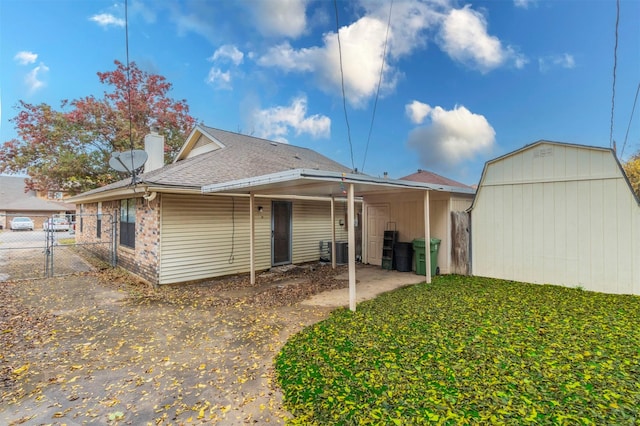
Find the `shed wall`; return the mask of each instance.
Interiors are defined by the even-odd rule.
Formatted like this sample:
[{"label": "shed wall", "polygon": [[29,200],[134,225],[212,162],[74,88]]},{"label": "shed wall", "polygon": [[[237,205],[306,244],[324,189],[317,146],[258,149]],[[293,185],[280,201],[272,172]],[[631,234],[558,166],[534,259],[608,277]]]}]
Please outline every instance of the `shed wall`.
[{"label": "shed wall", "polygon": [[549,283],[611,293],[640,294],[640,271],[637,260],[640,255],[640,208],[610,151],[552,144],[541,144],[488,164],[480,186],[472,213],[472,272],[476,275],[536,283]]}]

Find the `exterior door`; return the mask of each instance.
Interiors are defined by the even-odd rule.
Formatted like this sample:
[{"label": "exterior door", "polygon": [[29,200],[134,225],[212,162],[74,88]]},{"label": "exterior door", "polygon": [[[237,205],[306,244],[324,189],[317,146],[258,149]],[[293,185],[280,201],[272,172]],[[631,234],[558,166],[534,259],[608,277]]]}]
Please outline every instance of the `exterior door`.
[{"label": "exterior door", "polygon": [[283,201],[272,201],[272,266],[290,264],[292,260],[291,251],[292,242],[291,240],[292,232],[291,219],[292,207],[291,202]]},{"label": "exterior door", "polygon": [[382,253],[384,233],[386,225],[389,220],[389,204],[371,204],[367,206],[367,263],[375,265],[382,265]]}]

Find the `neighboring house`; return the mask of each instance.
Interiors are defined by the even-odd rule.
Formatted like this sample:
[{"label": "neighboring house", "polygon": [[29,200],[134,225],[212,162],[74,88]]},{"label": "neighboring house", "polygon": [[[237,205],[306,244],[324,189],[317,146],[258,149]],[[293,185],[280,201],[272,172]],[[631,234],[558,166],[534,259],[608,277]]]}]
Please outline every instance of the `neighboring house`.
[{"label": "neighboring house", "polygon": [[[117,263],[152,284],[166,284],[206,279],[224,275],[251,272],[285,264],[318,261],[323,255],[321,241],[349,240],[349,263],[360,255],[365,263],[380,264],[382,237],[381,232],[395,220],[401,236],[407,240],[427,235],[423,206],[433,191],[435,199],[450,190],[473,194],[468,188],[453,188],[406,181],[381,179],[354,173],[348,168],[312,150],[198,125],[188,137],[173,163],[155,170],[148,170],[138,176],[134,186],[129,178],[73,197],[85,218],[76,238],[84,242],[91,242],[110,234],[110,230],[98,231],[91,215],[102,218],[101,227],[109,226],[104,215],[115,217]],[[144,138],[150,145],[164,142],[156,133]],[[361,254],[357,251],[359,246],[356,234],[362,235]],[[398,211],[396,202],[412,211]],[[147,152],[158,151],[149,145]],[[446,220],[437,216],[432,221]]]},{"label": "neighboring house", "polygon": [[34,225],[38,229],[42,228],[43,222],[49,217],[56,215],[65,215],[72,216],[75,212],[75,205],[60,201],[49,200],[38,197],[34,191],[29,191],[25,192],[25,177],[7,176],[0,176],[0,228],[4,229],[8,229],[10,220],[16,216],[28,216],[34,221]]},{"label": "neighboring house", "polygon": [[640,295],[640,205],[612,149],[553,142],[542,140],[486,163],[471,212],[472,225],[472,273],[476,275],[535,283],[547,283],[609,293]]}]

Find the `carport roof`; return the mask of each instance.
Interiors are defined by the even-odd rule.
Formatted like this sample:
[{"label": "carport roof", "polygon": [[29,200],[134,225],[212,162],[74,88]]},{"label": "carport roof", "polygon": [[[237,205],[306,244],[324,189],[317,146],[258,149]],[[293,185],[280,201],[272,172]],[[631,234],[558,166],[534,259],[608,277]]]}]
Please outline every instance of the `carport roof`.
[{"label": "carport roof", "polygon": [[281,195],[340,197],[346,194],[346,184],[354,184],[354,192],[356,196],[379,193],[386,193],[396,190],[426,190],[470,194],[476,193],[472,188],[458,187],[402,180],[373,177],[369,175],[305,169],[295,169],[286,171],[202,186],[202,193],[219,193]]}]

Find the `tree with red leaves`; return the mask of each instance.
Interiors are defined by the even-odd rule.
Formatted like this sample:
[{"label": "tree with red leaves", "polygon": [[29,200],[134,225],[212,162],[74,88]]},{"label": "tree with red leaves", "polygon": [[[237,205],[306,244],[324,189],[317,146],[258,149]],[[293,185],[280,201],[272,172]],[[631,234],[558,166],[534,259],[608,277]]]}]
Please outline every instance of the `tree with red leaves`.
[{"label": "tree with red leaves", "polygon": [[64,191],[72,195],[111,183],[124,177],[109,167],[108,161],[112,152],[143,148],[144,135],[148,133],[151,125],[156,125],[165,139],[165,162],[170,161],[177,152],[195,123],[195,119],[189,115],[189,108],[185,100],[176,101],[166,96],[173,86],[164,77],[142,71],[132,62],[127,66],[115,60],[116,70],[107,72],[97,72],[100,82],[113,87],[113,92],[105,91],[102,100],[91,95],[74,101],[62,100],[60,112],[45,104],[30,104],[20,100],[18,107],[19,112],[12,120],[18,133],[18,138],[5,142],[0,148],[0,173],[28,173],[27,189],[42,191]]}]

